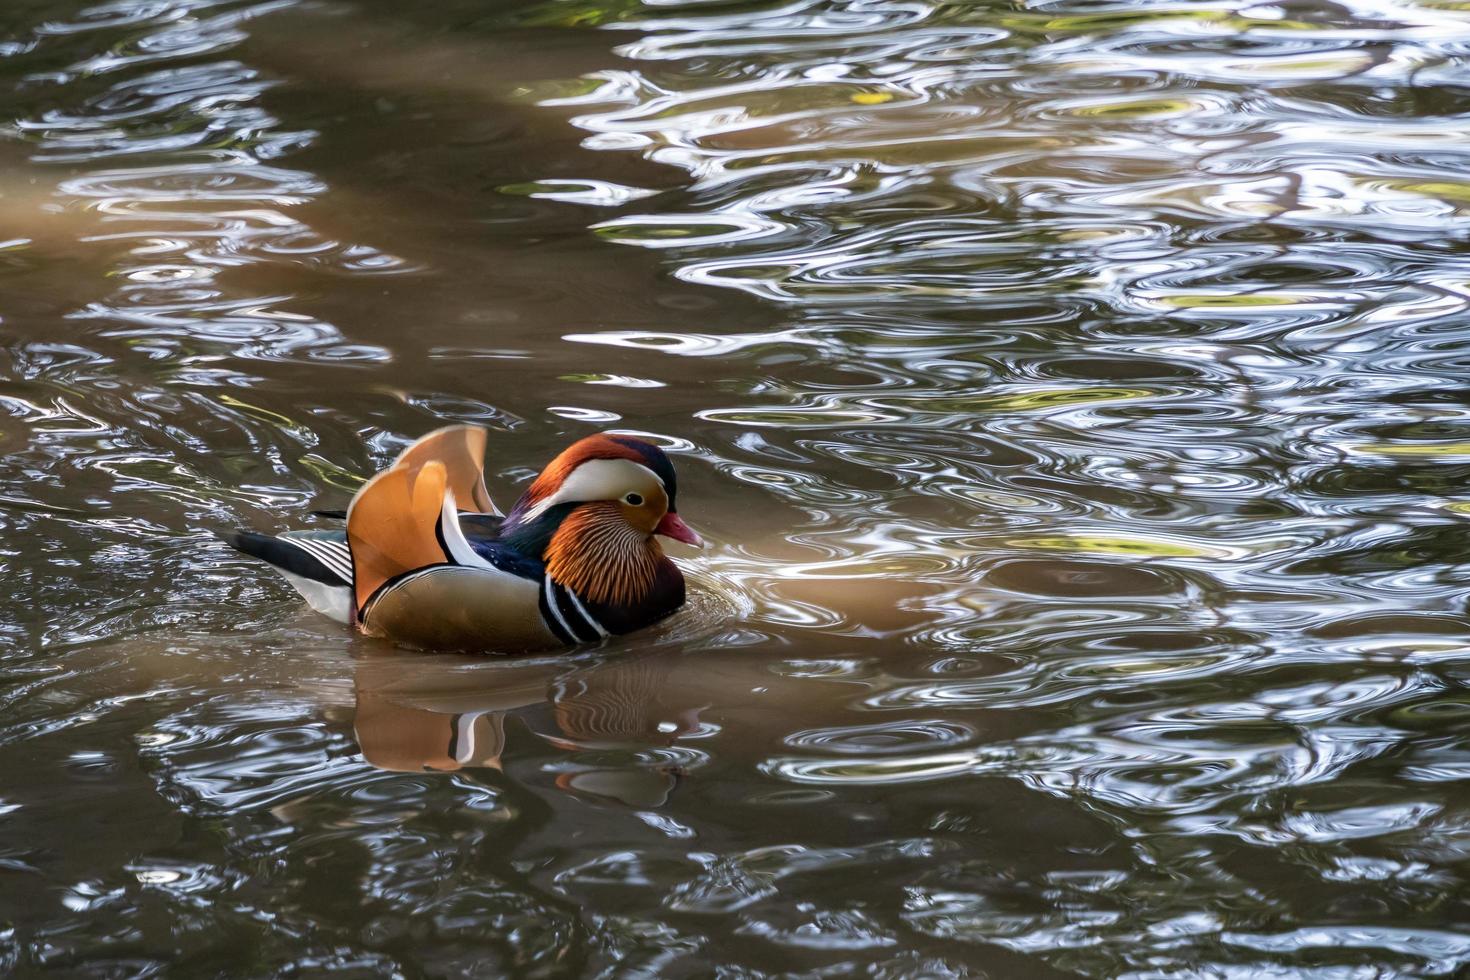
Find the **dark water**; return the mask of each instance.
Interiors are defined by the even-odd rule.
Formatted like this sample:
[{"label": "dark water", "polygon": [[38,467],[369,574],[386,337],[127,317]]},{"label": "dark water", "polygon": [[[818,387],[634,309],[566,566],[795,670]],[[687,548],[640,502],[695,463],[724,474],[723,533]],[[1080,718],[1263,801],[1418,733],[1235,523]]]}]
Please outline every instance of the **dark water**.
[{"label": "dark water", "polygon": [[[0,809],[0,973],[375,976],[1379,977],[1463,975],[1470,966],[1470,386],[1470,5],[1452,0],[1340,3],[585,0],[312,3],[305,0],[5,0],[0,18]],[[687,613],[653,632],[559,659],[495,661],[419,656],[343,634],[264,570],[213,541],[215,528],[306,524],[416,436],[451,419],[492,428],[491,486],[503,501],[565,442],[604,427],[656,433],[678,453],[682,512],[715,546],[680,556],[696,588]]]}]

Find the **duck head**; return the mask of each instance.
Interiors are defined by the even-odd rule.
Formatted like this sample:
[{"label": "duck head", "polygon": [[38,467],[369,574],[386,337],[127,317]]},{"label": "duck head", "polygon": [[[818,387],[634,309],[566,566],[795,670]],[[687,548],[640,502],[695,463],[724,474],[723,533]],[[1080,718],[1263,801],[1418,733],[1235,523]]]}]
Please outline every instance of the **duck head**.
[{"label": "duck head", "polygon": [[601,434],[582,439],[558,455],[536,478],[506,518],[501,539],[522,552],[544,560],[553,579],[598,602],[634,603],[653,585],[663,554],[654,537],[659,535],[696,546],[704,542],[676,513],[677,481],[671,461],[658,446],[631,436]]}]

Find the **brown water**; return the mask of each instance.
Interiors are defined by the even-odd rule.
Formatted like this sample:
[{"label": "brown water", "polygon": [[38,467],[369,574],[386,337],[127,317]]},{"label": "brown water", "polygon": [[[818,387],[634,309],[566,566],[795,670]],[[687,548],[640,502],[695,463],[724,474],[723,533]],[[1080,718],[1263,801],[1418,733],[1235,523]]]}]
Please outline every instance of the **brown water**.
[{"label": "brown water", "polygon": [[[1332,3],[581,0],[311,3],[306,0],[8,0],[0,9],[0,575],[0,972],[106,975],[603,976],[1378,977],[1463,975],[1470,966],[1470,487],[1470,5],[1452,0]],[[678,555],[695,585],[691,607],[657,630],[564,657],[502,662],[406,654],[318,619],[270,572],[217,544],[215,529],[308,524],[417,435],[453,419],[492,428],[491,486],[503,502],[567,441],[606,427],[655,433],[677,453],[683,513],[714,547]]]}]

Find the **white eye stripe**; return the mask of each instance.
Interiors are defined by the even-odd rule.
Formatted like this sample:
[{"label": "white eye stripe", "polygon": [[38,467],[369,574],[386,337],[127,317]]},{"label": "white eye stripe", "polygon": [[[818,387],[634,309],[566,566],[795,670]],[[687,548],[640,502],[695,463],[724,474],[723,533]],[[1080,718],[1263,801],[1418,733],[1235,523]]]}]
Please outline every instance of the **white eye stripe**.
[{"label": "white eye stripe", "polygon": [[657,474],[644,465],[625,459],[602,460],[594,459],[586,462],[573,471],[558,491],[528,509],[521,523],[530,523],[549,509],[561,503],[616,499],[619,491],[634,474],[623,468],[631,467],[647,476],[655,486],[667,492]]}]

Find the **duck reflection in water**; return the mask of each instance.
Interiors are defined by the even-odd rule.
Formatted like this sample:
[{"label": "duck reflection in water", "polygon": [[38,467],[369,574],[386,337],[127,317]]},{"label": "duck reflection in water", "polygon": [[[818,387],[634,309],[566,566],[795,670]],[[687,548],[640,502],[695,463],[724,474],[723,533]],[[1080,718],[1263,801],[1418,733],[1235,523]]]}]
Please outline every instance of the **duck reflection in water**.
[{"label": "duck reflection in water", "polygon": [[[708,706],[670,704],[667,680],[674,658],[655,652],[569,668],[565,661],[538,660],[488,664],[481,658],[414,653],[409,664],[404,654],[374,656],[358,662],[355,680],[356,701],[355,734],[366,761],[378,768],[397,772],[454,771],[470,768],[503,769],[502,757],[507,745],[507,716],[514,715],[524,732],[568,753],[633,745],[665,748],[700,728],[699,712]],[[614,800],[643,809],[664,804],[677,786],[683,771],[675,764],[610,768],[572,764],[559,773],[554,782],[562,791]]]}]

